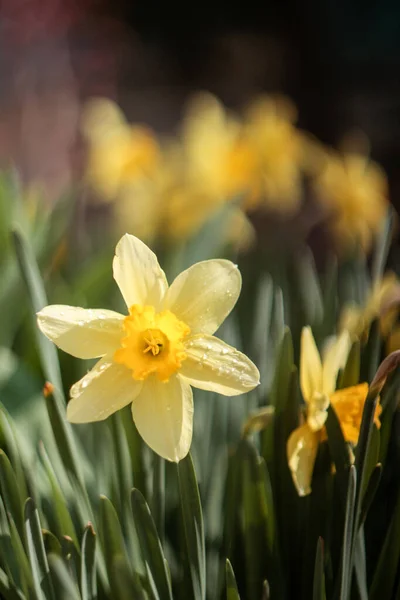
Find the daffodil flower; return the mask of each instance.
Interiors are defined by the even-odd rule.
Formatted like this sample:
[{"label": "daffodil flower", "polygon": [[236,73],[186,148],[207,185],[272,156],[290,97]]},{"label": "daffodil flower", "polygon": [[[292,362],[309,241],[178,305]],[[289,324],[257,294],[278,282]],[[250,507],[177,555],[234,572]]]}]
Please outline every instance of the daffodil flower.
[{"label": "daffodil flower", "polygon": [[343,367],[347,359],[351,344],[349,335],[346,330],[329,345],[323,357],[322,362],[310,327],[305,327],[302,332],[301,339],[300,370],[300,386],[306,406],[306,422],[292,432],[287,443],[287,454],[289,467],[291,471],[294,484],[300,496],[308,495],[311,491],[311,481],[320,438],[328,415],[327,411],[330,404],[330,399],[336,388],[336,381],[339,369]]},{"label": "daffodil flower", "polygon": [[388,186],[386,176],[380,166],[363,155],[351,152],[341,155],[330,151],[326,156],[325,164],[314,183],[317,198],[322,208],[327,211],[329,218],[329,225],[339,249],[347,251],[357,243],[366,251],[370,250],[371,244],[378,234],[386,214],[388,206]]},{"label": "daffodil flower", "polygon": [[86,176],[89,183],[99,195],[99,200],[109,202],[117,199],[124,189],[155,174],[159,166],[160,150],[155,134],[148,128],[140,125],[132,125],[127,122],[123,113],[115,103],[105,98],[94,98],[86,104],[82,119],[82,132],[88,143],[88,160]]},{"label": "daffodil flower", "polygon": [[63,350],[81,359],[100,358],[94,367],[70,389],[71,398],[67,407],[67,417],[70,422],[81,423],[102,420],[130,403],[133,419],[142,438],[156,453],[170,461],[179,461],[189,452],[192,436],[193,402],[191,386],[233,397],[250,390],[259,384],[259,373],[255,365],[243,354],[212,335],[231,311],[237,300],[241,287],[241,276],[236,266],[228,260],[211,260],[197,263],[179,275],[170,287],[154,253],[136,237],[126,234],[117,245],[113,266],[113,273],[129,311],[127,316],[108,310],[88,309],[57,305],[48,306],[38,313],[38,323],[42,332]]},{"label": "daffodil flower", "polygon": [[379,319],[380,331],[383,338],[387,340],[387,352],[389,353],[400,348],[399,327],[395,325],[399,315],[400,295],[400,282],[398,278],[394,273],[388,272],[379,280],[372,287],[364,305],[365,306],[351,305],[346,306],[343,310],[340,319],[340,330],[346,329],[352,334],[364,340],[368,338],[369,331],[371,324],[374,319]]}]

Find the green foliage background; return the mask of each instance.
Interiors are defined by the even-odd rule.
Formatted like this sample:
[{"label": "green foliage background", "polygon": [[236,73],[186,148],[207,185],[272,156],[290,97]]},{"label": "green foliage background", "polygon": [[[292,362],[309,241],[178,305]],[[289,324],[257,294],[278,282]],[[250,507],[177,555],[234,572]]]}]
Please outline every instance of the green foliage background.
[{"label": "green foliage background", "polygon": [[[85,237],[72,198],[66,198],[44,218],[42,206],[34,220],[28,217],[16,179],[7,174],[0,181],[0,316],[0,595],[6,599],[68,600],[72,599],[199,600],[206,599],[393,600],[400,600],[400,519],[399,372],[392,373],[381,391],[381,430],[372,423],[380,385],[371,385],[353,465],[334,410],[330,408],[327,424],[328,441],[320,444],[310,497],[299,498],[293,485],[286,458],[286,441],[291,431],[299,424],[302,401],[298,382],[299,336],[303,324],[311,324],[318,343],[334,333],[340,308],[349,300],[362,305],[374,280],[381,278],[386,263],[391,229],[389,217],[369,268],[363,255],[327,263],[322,275],[317,273],[311,251],[303,244],[289,254],[259,250],[238,260],[245,281],[239,305],[219,333],[222,338],[245,351],[257,364],[261,373],[261,386],[246,396],[227,398],[195,390],[195,432],[191,454],[177,465],[163,462],[144,445],[131,419],[129,407],[101,423],[72,427],[65,419],[66,391],[91,365],[62,354],[35,328],[35,312],[49,303],[118,308],[120,301],[110,273],[114,241],[101,234]],[[232,249],[218,247],[219,233],[227,214],[223,212],[183,248],[159,251],[170,279],[188,265],[216,254],[234,258]],[[385,351],[378,324],[373,322],[366,345],[355,341],[345,369],[339,374],[338,388],[372,381]],[[265,418],[262,432],[242,436],[242,427],[253,411],[269,404],[275,410]],[[54,392],[45,398],[41,392],[45,380],[54,384]]]}]

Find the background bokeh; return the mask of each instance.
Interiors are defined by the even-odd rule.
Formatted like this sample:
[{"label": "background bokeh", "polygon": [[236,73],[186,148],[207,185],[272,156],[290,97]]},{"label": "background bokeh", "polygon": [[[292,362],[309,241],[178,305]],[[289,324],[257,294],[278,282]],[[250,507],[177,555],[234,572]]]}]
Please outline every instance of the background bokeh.
[{"label": "background bokeh", "polygon": [[400,148],[400,87],[397,74],[400,60],[399,5],[389,0],[380,3],[316,1],[250,2],[227,5],[224,1],[183,4],[158,0],[128,2],[57,0],[2,0],[0,15],[0,165],[17,164],[26,181],[44,180],[49,198],[56,198],[82,167],[82,151],[78,125],[83,101],[94,95],[106,96],[118,101],[131,121],[147,123],[159,133],[171,132],[179,121],[186,100],[194,91],[205,89],[215,93],[228,107],[239,108],[261,91],[286,93],[295,101],[299,110],[299,125],[326,143],[336,145],[351,130],[362,130],[370,140],[372,157],[380,162],[388,173],[392,201],[396,206],[400,184],[397,165]]}]

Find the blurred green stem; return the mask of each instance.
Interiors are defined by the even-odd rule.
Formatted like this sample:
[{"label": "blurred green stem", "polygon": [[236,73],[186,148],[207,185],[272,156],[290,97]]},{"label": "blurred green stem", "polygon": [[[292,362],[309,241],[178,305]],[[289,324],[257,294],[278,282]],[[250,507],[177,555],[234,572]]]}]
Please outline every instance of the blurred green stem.
[{"label": "blurred green stem", "polygon": [[153,469],[153,484],[151,504],[151,511],[158,533],[162,545],[164,544],[165,524],[165,461],[158,455],[154,454]]}]

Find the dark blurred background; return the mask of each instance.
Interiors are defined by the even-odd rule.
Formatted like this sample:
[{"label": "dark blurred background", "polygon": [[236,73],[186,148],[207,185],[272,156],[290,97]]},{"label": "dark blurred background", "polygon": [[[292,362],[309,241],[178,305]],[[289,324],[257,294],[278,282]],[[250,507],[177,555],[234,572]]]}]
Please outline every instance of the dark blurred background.
[{"label": "dark blurred background", "polygon": [[82,103],[92,95],[105,95],[118,101],[131,120],[148,123],[161,133],[171,131],[179,122],[185,102],[192,92],[203,89],[213,92],[230,107],[239,108],[255,95],[264,91],[283,92],[294,100],[299,110],[299,124],[326,143],[336,145],[350,130],[362,130],[370,139],[372,157],[380,162],[388,172],[393,203],[398,205],[400,182],[398,167],[400,152],[400,4],[394,0],[370,1],[321,0],[285,1],[277,0],[228,3],[221,0],[182,4],[160,0],[2,0],[0,8],[0,165],[17,163],[27,181],[44,179],[49,197],[54,197],[72,181],[81,164],[78,126]]}]

